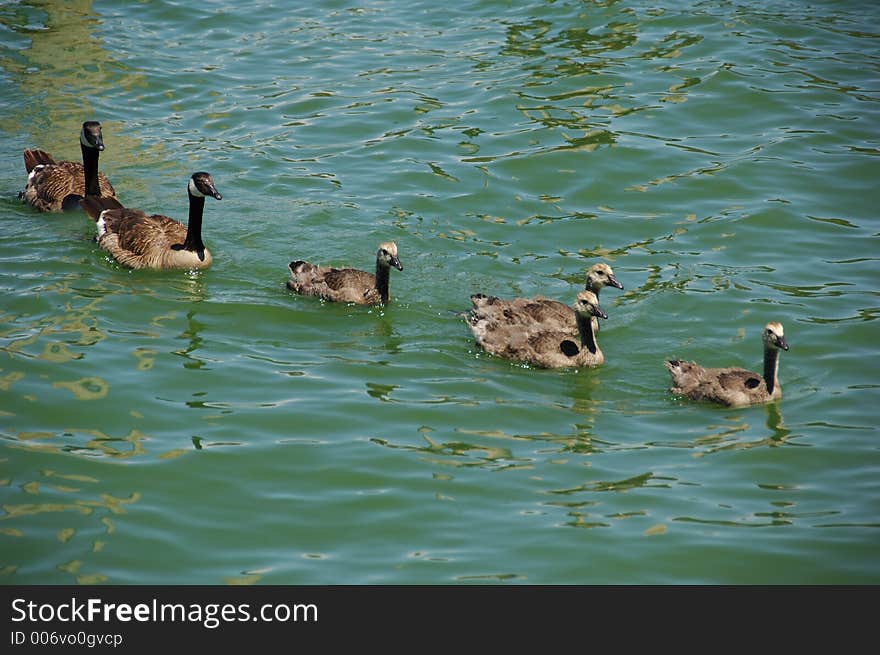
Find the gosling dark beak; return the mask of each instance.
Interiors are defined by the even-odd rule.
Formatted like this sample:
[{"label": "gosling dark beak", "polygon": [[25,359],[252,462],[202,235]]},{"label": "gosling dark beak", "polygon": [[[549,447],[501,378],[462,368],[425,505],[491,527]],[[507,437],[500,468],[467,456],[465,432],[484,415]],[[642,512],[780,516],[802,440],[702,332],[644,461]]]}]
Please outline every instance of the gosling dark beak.
[{"label": "gosling dark beak", "polygon": [[599,318],[606,319],[607,321],[608,316],[603,310],[597,307],[593,310],[593,315]]},{"label": "gosling dark beak", "polygon": [[400,271],[402,271],[403,267],[400,261],[397,256],[392,255],[391,258],[390,264],[395,268]]},{"label": "gosling dark beak", "polygon": [[789,348],[789,347],[784,337],[778,337],[777,340],[777,346],[782,349],[788,352]]},{"label": "gosling dark beak", "polygon": [[609,275],[609,286],[611,286],[617,288],[621,290],[625,290],[623,286],[613,275]]}]

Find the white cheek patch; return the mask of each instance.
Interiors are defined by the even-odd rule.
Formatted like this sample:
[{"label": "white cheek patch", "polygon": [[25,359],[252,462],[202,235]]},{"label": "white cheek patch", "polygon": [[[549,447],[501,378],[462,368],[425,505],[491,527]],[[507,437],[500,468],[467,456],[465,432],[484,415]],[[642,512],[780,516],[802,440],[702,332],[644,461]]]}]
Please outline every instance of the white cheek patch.
[{"label": "white cheek patch", "polygon": [[87,140],[84,128],[83,130],[81,130],[80,138],[81,144],[85,146],[90,148],[95,147]]},{"label": "white cheek patch", "polygon": [[204,198],[205,196],[197,187],[194,180],[191,178],[189,182],[188,187],[190,194],[195,197]]},{"label": "white cheek patch", "polygon": [[45,164],[40,164],[35,166],[33,170],[29,173],[27,180],[27,184],[31,184],[36,174],[40,172],[45,168]]}]

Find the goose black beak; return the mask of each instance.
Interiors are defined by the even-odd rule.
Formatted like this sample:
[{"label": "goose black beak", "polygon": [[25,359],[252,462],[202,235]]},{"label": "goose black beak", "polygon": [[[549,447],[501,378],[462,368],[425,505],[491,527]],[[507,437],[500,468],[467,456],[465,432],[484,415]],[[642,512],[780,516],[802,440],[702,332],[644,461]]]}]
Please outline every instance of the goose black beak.
[{"label": "goose black beak", "polygon": [[395,268],[400,271],[402,271],[403,267],[400,261],[397,256],[392,256],[391,259],[390,264]]},{"label": "goose black beak", "polygon": [[604,311],[597,307],[594,311],[593,314],[599,318],[606,319],[607,321],[608,316]]},{"label": "goose black beak", "polygon": [[609,286],[611,286],[617,288],[621,290],[625,290],[623,286],[613,275],[609,275]]},{"label": "goose black beak", "polygon": [[778,337],[777,340],[777,346],[782,349],[788,352],[789,348],[789,347],[784,337]]}]

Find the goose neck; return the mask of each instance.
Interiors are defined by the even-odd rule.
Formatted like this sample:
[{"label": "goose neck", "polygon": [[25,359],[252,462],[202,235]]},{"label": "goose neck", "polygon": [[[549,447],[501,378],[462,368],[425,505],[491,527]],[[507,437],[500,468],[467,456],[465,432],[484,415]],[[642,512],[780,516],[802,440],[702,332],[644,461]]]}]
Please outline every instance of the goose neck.
[{"label": "goose neck", "polygon": [[201,234],[203,213],[205,201],[205,197],[197,197],[189,192],[189,214],[186,238],[183,245],[184,249],[198,253],[200,258],[204,258],[204,253],[205,247],[203,243]]},{"label": "goose neck", "polygon": [[575,312],[576,321],[582,344],[590,353],[595,354],[598,349],[593,330],[591,317],[580,312]]},{"label": "goose neck", "polygon": [[86,196],[100,196],[100,189],[98,175],[98,167],[99,153],[97,149],[80,144],[82,153],[84,173],[84,187]]},{"label": "goose neck", "polygon": [[387,304],[389,297],[390,266],[386,265],[379,261],[377,261],[375,274],[376,288],[379,293],[383,304]]},{"label": "goose neck", "polygon": [[776,348],[766,347],[764,351],[764,370],[763,375],[769,395],[773,393],[777,385],[777,379],[779,352]]}]

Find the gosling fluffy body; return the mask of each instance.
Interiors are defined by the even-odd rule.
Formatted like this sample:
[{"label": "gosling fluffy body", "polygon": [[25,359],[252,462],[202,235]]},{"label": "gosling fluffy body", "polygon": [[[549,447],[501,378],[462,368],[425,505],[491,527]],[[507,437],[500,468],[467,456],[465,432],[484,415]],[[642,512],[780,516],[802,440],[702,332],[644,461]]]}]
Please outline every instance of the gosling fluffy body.
[{"label": "gosling fluffy body", "polygon": [[[493,308],[500,301],[496,298],[479,294],[471,296],[473,309],[466,319],[478,345],[486,352],[507,359],[522,362],[541,368],[586,367],[600,366],[604,361],[604,356],[596,341],[592,322],[594,318],[608,318],[599,306],[597,296],[591,291],[585,290],[579,292],[571,309],[574,313],[578,336],[573,336],[571,332],[550,327],[529,329],[529,323],[515,320],[498,320],[498,315],[493,311],[485,312],[485,308]],[[529,301],[525,301],[519,308],[525,310],[529,307]],[[533,310],[540,315],[540,309]]]},{"label": "gosling fluffy body", "polygon": [[[481,301],[480,310],[483,316],[499,323],[518,324],[529,330],[553,330],[577,334],[578,327],[575,312],[569,305],[541,296],[530,298],[503,299],[491,297],[491,302]],[[601,262],[592,265],[586,272],[585,289],[591,291],[597,299],[601,290],[608,285],[623,290],[623,285],[616,279],[610,266]],[[594,331],[598,331],[598,320],[594,317],[592,321]]]},{"label": "gosling fluffy body", "polygon": [[290,278],[287,282],[287,287],[298,294],[319,297],[326,301],[352,303],[366,305],[387,304],[389,300],[389,282],[391,266],[402,272],[403,267],[398,257],[398,249],[394,242],[380,243],[376,256],[376,265],[375,274],[352,268],[336,268],[321,266],[302,260],[292,261],[288,266]]},{"label": "gosling fluffy body", "polygon": [[782,395],[782,388],[778,381],[778,364],[780,350],[789,350],[782,326],[779,322],[768,322],[761,334],[764,348],[764,369],[763,376],[742,368],[705,368],[695,363],[678,360],[667,360],[665,366],[671,375],[673,386],[669,389],[673,393],[693,400],[714,402],[726,406],[734,407],[771,402],[780,399]]}]

